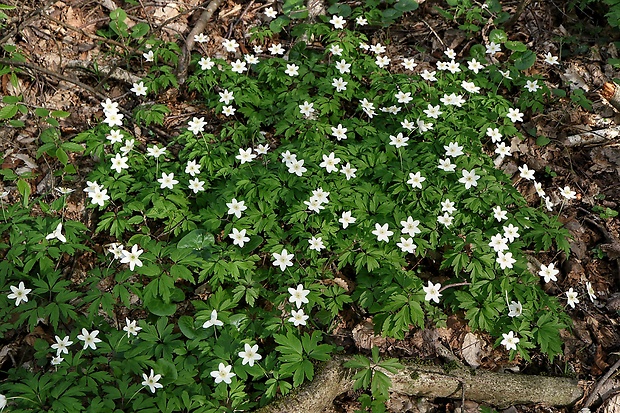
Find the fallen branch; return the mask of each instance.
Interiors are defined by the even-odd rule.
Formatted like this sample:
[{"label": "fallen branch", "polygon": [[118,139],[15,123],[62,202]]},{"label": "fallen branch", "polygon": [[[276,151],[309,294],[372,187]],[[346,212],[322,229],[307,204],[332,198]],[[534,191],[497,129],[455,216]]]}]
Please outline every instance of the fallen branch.
[{"label": "fallen branch", "polygon": [[[436,398],[466,399],[503,408],[518,404],[542,404],[550,406],[564,406],[573,404],[582,397],[583,391],[574,380],[566,378],[500,373],[459,368],[447,372],[440,366],[430,366],[412,361],[404,362],[406,367],[395,375],[383,370],[392,380],[391,392],[412,396]],[[319,413],[331,406],[336,396],[353,389],[352,371],[342,366],[349,359],[345,357],[336,357],[322,365],[312,381],[302,386],[290,394],[256,411],[256,413],[288,413],[292,412]]]},{"label": "fallen branch", "polygon": [[188,71],[191,54],[195,43],[194,37],[204,31],[209,21],[212,17],[215,11],[221,4],[223,0],[211,0],[208,6],[203,12],[188,36],[182,49],[182,53],[179,59],[179,63],[177,71],[178,84],[183,84],[187,77],[187,71]]}]

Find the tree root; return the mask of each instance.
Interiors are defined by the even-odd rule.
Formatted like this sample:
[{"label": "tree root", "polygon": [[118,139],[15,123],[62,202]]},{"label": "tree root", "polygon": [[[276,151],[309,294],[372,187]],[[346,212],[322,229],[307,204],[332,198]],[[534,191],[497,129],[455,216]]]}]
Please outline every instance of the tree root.
[{"label": "tree root", "polygon": [[[583,391],[576,381],[568,378],[499,373],[459,368],[448,371],[440,366],[430,366],[414,361],[401,361],[406,367],[395,375],[383,370],[392,380],[391,392],[412,396],[435,398],[465,399],[487,404],[502,408],[518,404],[542,404],[552,406],[564,406],[573,404],[582,397]],[[353,388],[352,371],[342,366],[348,359],[340,355],[322,365],[312,381],[302,386],[290,394],[256,411],[256,413],[319,413],[331,406],[335,397]]]},{"label": "tree root", "polygon": [[182,50],[182,53],[179,59],[179,63],[177,71],[177,77],[179,84],[183,84],[186,79],[192,50],[195,43],[194,36],[203,32],[214,13],[224,0],[211,0],[207,7],[201,15],[193,28],[190,32],[186,40]]}]

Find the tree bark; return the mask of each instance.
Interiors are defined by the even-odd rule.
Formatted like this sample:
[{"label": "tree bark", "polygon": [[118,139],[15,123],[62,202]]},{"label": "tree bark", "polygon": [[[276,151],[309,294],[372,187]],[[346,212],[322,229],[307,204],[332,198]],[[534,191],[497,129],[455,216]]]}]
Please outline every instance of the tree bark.
[{"label": "tree bark", "polygon": [[[568,378],[500,373],[460,368],[448,371],[440,366],[430,366],[414,361],[401,361],[406,367],[395,375],[383,370],[392,380],[391,392],[420,397],[439,398],[466,399],[502,408],[519,404],[543,404],[553,406],[564,406],[573,404],[582,397],[583,391],[576,381]],[[319,366],[313,381],[303,385],[288,395],[256,411],[256,413],[320,413],[325,409],[330,407],[337,396],[352,389],[353,383],[352,376],[354,372],[342,366],[349,358],[339,356]]]}]

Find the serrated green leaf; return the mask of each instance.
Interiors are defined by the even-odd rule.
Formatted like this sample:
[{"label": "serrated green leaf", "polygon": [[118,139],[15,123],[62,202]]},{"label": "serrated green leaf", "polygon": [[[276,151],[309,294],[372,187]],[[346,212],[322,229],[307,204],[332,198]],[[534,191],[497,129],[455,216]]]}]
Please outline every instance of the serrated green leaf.
[{"label": "serrated green leaf", "polygon": [[18,109],[17,105],[14,104],[10,104],[0,109],[0,120],[10,119],[11,118],[16,115]]}]

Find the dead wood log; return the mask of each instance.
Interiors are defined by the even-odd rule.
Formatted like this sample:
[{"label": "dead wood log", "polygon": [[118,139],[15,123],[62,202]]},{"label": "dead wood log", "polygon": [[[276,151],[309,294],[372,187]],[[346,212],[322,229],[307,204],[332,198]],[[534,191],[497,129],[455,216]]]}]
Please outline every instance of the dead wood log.
[{"label": "dead wood log", "polygon": [[[460,368],[449,371],[444,370],[441,366],[430,366],[419,362],[400,360],[406,367],[395,375],[383,370],[392,380],[392,392],[412,396],[439,398],[466,399],[503,408],[518,404],[542,404],[552,406],[564,406],[573,404],[582,397],[583,391],[576,381],[568,378],[500,373]],[[349,358],[338,356],[320,366],[312,382],[303,385],[290,394],[256,411],[256,413],[319,413],[331,406],[336,396],[353,389],[352,371],[342,366]]]}]

